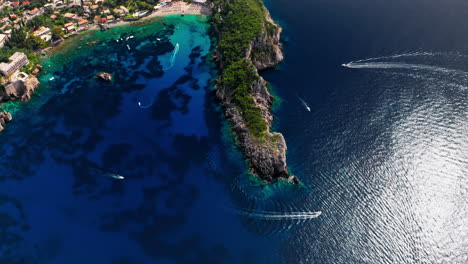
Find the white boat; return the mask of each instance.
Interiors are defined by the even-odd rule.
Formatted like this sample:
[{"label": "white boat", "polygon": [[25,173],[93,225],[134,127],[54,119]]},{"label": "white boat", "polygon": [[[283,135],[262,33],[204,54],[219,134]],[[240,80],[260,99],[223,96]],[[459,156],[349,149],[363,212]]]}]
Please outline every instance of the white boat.
[{"label": "white boat", "polygon": [[55,77],[52,77],[48,80],[51,81],[55,79]]},{"label": "white boat", "polygon": [[123,176],[115,174],[110,174],[111,177],[115,179],[123,180],[125,178]]}]

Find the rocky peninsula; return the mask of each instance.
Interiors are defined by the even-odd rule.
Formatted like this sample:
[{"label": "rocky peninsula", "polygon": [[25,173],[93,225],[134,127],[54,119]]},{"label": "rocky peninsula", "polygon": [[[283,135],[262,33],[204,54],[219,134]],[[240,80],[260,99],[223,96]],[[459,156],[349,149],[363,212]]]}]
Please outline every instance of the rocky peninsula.
[{"label": "rocky peninsula", "polygon": [[252,173],[266,182],[270,182],[280,179],[286,179],[296,184],[300,181],[289,173],[286,161],[286,154],[287,146],[284,138],[281,133],[271,131],[273,117],[271,110],[273,99],[266,82],[260,75],[258,71],[276,66],[283,60],[283,55],[280,42],[281,27],[273,21],[268,11],[261,0],[233,0],[229,1],[215,0],[213,4],[214,13],[212,23],[219,40],[215,55],[222,74],[216,82],[216,96],[223,103],[225,115],[230,121],[234,135],[249,164],[249,168]]}]

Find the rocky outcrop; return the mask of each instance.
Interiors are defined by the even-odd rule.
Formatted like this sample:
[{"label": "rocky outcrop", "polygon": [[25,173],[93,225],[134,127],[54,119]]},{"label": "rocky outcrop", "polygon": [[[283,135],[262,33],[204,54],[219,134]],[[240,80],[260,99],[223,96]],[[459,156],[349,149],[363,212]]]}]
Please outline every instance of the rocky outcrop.
[{"label": "rocky outcrop", "polygon": [[40,72],[43,68],[41,65],[37,65],[35,69],[32,71],[32,75],[34,76],[38,76]]},{"label": "rocky outcrop", "polygon": [[112,75],[109,73],[103,72],[101,72],[97,74],[96,77],[104,81],[108,81],[108,82],[112,81]]},{"label": "rocky outcrop", "polygon": [[[271,107],[273,103],[273,97],[270,93],[267,87],[267,83],[258,73],[257,71],[277,66],[283,59],[283,55],[280,42],[281,27],[272,20],[269,13],[265,8],[265,18],[264,27],[260,34],[252,40],[247,50],[245,57],[255,68],[256,80],[252,82],[250,90],[250,95],[254,101],[255,106],[261,110],[262,116],[266,122],[268,127],[264,137],[260,138],[253,135],[249,129],[243,114],[238,106],[234,103],[233,96],[235,87],[226,87],[219,81],[216,87],[216,98],[221,101],[224,107],[225,116],[230,120],[232,130],[236,137],[238,145],[243,152],[248,162],[250,171],[255,175],[267,182],[271,182],[279,179],[283,179],[295,184],[300,183],[297,177],[290,175],[287,165],[286,158],[287,145],[283,136],[281,133],[270,131],[272,123],[274,118],[271,112]],[[216,49],[214,57],[223,72],[225,63],[220,51]],[[215,23],[214,29],[218,36],[222,37]],[[214,10],[221,14],[223,10]]]},{"label": "rocky outcrop", "polygon": [[9,112],[3,111],[4,112],[0,112],[0,132],[4,130],[4,125],[7,123],[12,121],[12,116]]},{"label": "rocky outcrop", "polygon": [[[32,95],[39,86],[40,84],[38,80],[35,76],[30,76],[24,81],[18,80],[13,83],[11,83],[4,87],[4,89],[0,90],[0,103],[2,102],[19,100],[23,102],[26,102],[30,100]],[[0,112],[0,130],[1,132],[4,128],[5,123],[11,122],[12,118],[11,114],[5,111]]]},{"label": "rocky outcrop", "polygon": [[26,102],[30,100],[31,96],[39,86],[40,83],[39,83],[38,79],[34,76],[29,76],[25,81],[19,80],[5,86],[5,94],[3,97],[3,101],[7,101],[9,100],[13,101],[17,100],[21,100],[22,102]]}]

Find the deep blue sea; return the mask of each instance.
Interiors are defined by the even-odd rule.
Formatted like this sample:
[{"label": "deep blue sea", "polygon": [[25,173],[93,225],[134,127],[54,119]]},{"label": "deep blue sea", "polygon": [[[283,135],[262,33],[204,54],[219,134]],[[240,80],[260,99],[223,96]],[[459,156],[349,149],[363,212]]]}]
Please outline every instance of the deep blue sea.
[{"label": "deep blue sea", "polygon": [[[300,187],[279,184],[265,185],[250,177],[219,106],[213,98],[213,80],[218,75],[210,54],[215,44],[204,16],[173,16],[115,28],[105,32],[93,31],[77,36],[41,58],[45,67],[40,76],[41,87],[29,103],[8,103],[2,107],[12,112],[14,119],[0,135],[0,263],[44,263],[48,264],[101,263],[130,264],[157,263],[331,263],[468,263],[468,19],[468,2],[460,0],[373,1],[369,0],[268,0],[266,4],[284,29],[283,39],[286,61],[276,69],[262,73],[280,99],[275,109],[275,129],[285,135],[288,146],[288,161],[291,171],[305,183]],[[114,80],[108,84],[93,77],[102,71],[112,73]],[[304,217],[302,213],[321,210],[319,218]]]}]

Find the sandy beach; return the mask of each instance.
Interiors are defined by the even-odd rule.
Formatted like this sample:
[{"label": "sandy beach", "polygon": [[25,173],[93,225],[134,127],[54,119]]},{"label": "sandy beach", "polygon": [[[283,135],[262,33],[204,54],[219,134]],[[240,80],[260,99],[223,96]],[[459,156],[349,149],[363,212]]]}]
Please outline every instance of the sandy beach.
[{"label": "sandy beach", "polygon": [[[158,10],[154,11],[150,14],[138,20],[132,21],[126,21],[122,20],[111,24],[106,24],[111,28],[121,26],[126,24],[138,22],[157,17],[161,17],[169,15],[185,14],[190,15],[212,15],[212,10],[208,6],[204,5],[182,2],[176,2],[169,4],[162,7]],[[79,35],[84,32],[92,30],[98,30],[100,26],[96,25],[92,25],[82,30],[68,37],[75,37]],[[55,46],[47,47],[38,53],[46,52],[50,52],[60,48],[62,42],[60,42]]]},{"label": "sandy beach", "polygon": [[[123,25],[127,23],[137,22],[143,20],[162,16],[182,14],[193,15],[212,15],[212,9],[205,5],[182,2],[173,2],[173,3],[166,5],[162,7],[158,10],[154,11],[149,15],[139,20],[131,21],[119,21],[113,24],[109,24],[108,23],[109,27],[114,27]],[[98,28],[97,26],[94,26],[89,29]]]}]

